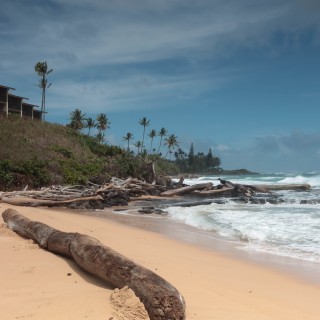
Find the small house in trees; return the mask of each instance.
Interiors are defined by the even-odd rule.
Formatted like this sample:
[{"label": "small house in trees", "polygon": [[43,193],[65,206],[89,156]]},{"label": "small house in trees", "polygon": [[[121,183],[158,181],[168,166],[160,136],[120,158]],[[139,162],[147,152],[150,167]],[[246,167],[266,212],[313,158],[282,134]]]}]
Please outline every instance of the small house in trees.
[{"label": "small house in trees", "polygon": [[42,118],[42,112],[35,109],[39,107],[24,101],[29,99],[24,97],[11,94],[13,93],[9,92],[16,89],[6,86],[0,85],[0,116],[7,116],[10,114],[16,114],[17,116],[24,117],[41,120]]}]

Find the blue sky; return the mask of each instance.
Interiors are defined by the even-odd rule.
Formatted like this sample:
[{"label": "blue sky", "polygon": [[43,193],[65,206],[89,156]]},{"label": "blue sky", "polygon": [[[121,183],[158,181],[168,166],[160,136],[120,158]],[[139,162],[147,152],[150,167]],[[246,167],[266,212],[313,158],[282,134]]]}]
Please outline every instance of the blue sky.
[{"label": "blue sky", "polygon": [[131,131],[137,140],[141,140],[142,128],[137,122],[144,116],[151,120],[147,131],[164,127],[177,136],[181,147],[188,152],[192,141],[196,152],[207,152],[210,147],[222,160],[222,167],[226,169],[244,168],[261,172],[298,171],[320,170],[320,2],[316,0],[156,0],[107,0],[2,0],[0,15],[0,84],[16,88],[15,94],[31,98],[29,102],[41,105],[41,92],[34,84],[38,81],[34,68],[36,61],[46,61],[53,70],[49,78],[52,84],[47,93],[47,121],[65,124],[72,110],[79,108],[88,116],[94,117],[99,113],[106,113],[111,121],[111,128],[107,133],[107,142],[125,147],[122,137]]}]

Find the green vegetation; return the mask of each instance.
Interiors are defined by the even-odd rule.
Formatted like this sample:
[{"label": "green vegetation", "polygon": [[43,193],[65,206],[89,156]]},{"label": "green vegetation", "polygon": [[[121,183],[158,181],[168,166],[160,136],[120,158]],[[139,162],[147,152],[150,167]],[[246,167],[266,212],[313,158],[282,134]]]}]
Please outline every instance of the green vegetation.
[{"label": "green vegetation", "polygon": [[128,145],[127,147],[127,151],[130,152],[130,142],[133,138],[133,134],[129,132],[127,132],[126,136],[123,137],[123,141],[127,141]]},{"label": "green vegetation", "polygon": [[[155,166],[156,172],[160,174],[176,175],[180,172],[193,173],[210,173],[218,170],[221,162],[219,158],[213,156],[211,148],[206,156],[202,153],[194,154],[193,143],[188,156],[179,146],[178,137],[163,127],[158,131],[154,129],[150,130],[147,136],[150,144],[145,143],[146,129],[150,124],[150,120],[143,116],[138,122],[143,128],[141,141],[135,141],[132,145],[138,149],[136,153],[130,149],[130,143],[134,138],[132,133],[128,131],[122,140],[127,142],[126,150],[116,146],[105,144],[105,138],[106,130],[110,128],[110,122],[106,114],[102,113],[98,114],[95,119],[86,116],[81,109],[77,108],[69,114],[69,122],[66,126],[33,120],[29,118],[21,118],[16,115],[0,118],[0,190],[7,190],[18,187],[38,188],[46,185],[59,184],[83,184],[93,180],[99,183],[103,183],[113,176],[124,178],[130,176],[148,180],[151,161]],[[42,94],[41,106],[42,118],[45,121],[45,113],[46,91],[51,85],[48,80],[48,76],[54,69],[49,69],[46,61],[35,63],[34,69],[40,79],[37,85],[41,90]],[[94,136],[90,135],[91,130],[95,131]],[[176,160],[171,160],[173,154]],[[87,129],[86,135],[82,132]],[[162,153],[165,146],[167,150]],[[157,147],[153,147],[158,142]]]},{"label": "green vegetation", "polygon": [[[148,133],[149,143],[147,148],[145,141],[145,131],[150,122],[145,116],[138,122],[143,128],[142,141],[137,141],[131,144],[137,148],[136,152],[130,149],[130,144],[134,138],[132,133],[128,132],[122,139],[127,142],[127,148],[104,144],[105,132],[109,128],[110,122],[106,114],[100,113],[94,120],[85,116],[80,109],[75,109],[69,116],[70,123],[66,126],[12,116],[0,118],[0,190],[7,190],[19,187],[37,188],[48,185],[57,184],[84,184],[90,181],[100,183],[105,183],[112,177],[126,178],[130,176],[147,180],[150,175],[146,165],[153,161],[157,173],[165,175],[176,175],[180,173],[213,173],[220,170],[220,159],[212,155],[211,148],[206,156],[202,153],[195,154],[192,143],[188,156],[179,146],[177,135],[171,134],[163,127],[157,132],[154,128]],[[97,135],[90,136],[91,128],[96,128]],[[159,152],[166,147],[165,155]],[[157,143],[157,148],[153,146]]]},{"label": "green vegetation", "polygon": [[217,172],[221,172],[221,167],[220,169],[221,161],[219,157],[213,156],[211,148],[209,148],[208,154],[205,155],[203,152],[194,153],[194,147],[192,142],[190,149],[189,154],[186,154],[180,147],[174,154],[176,159],[176,163],[178,166],[181,172],[188,173],[213,174]]},{"label": "green vegetation", "polygon": [[145,117],[143,117],[143,118],[139,120],[139,123],[142,127],[143,125],[143,131],[142,144],[141,148],[142,148],[141,152],[143,152],[145,147],[144,144],[145,135],[145,131],[146,127],[150,125],[150,120],[149,120]]},{"label": "green vegetation", "polygon": [[0,190],[9,189],[18,185],[22,187],[28,186],[34,188],[50,184],[65,184],[84,183],[92,176],[99,174],[103,171],[103,162],[101,158],[93,152],[83,139],[81,135],[70,129],[61,125],[54,124],[11,116],[8,118],[0,118]]}]

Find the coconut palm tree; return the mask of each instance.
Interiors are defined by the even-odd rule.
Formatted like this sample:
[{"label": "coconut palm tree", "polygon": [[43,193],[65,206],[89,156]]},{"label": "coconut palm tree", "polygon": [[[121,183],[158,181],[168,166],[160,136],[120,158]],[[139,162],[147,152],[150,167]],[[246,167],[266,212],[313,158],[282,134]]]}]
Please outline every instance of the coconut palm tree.
[{"label": "coconut palm tree", "polygon": [[150,120],[149,120],[145,117],[143,117],[143,118],[139,120],[139,124],[143,126],[143,135],[142,142],[141,151],[143,150],[144,146],[145,130],[146,127],[149,126],[150,122]]},{"label": "coconut palm tree", "polygon": [[[97,124],[96,126],[99,131],[100,142],[104,140],[105,132],[106,130],[110,128],[110,123],[106,114],[100,113],[96,118]],[[102,140],[101,138],[102,136]]]},{"label": "coconut palm tree", "polygon": [[70,127],[79,132],[85,127],[85,115],[80,109],[76,108],[75,110],[70,113]]},{"label": "coconut palm tree", "polygon": [[154,138],[157,134],[156,130],[152,129],[149,133],[148,136],[149,136],[151,140],[150,149],[150,154],[152,151],[153,140]]},{"label": "coconut palm tree", "polygon": [[101,132],[99,132],[95,135],[97,136],[95,136],[99,143],[102,143],[104,140],[104,134]]},{"label": "coconut palm tree", "polygon": [[87,134],[89,137],[90,133],[90,130],[96,126],[95,120],[90,117],[88,118],[87,118],[85,123],[85,127],[88,128],[88,132]]},{"label": "coconut palm tree", "polygon": [[130,152],[130,146],[129,148],[130,140],[134,139],[133,138],[133,134],[129,132],[126,134],[127,135],[123,137],[123,141],[127,141],[128,142],[127,151]]},{"label": "coconut palm tree", "polygon": [[48,83],[48,81],[47,76],[54,70],[52,69],[48,69],[48,66],[46,61],[42,62],[38,61],[34,67],[35,71],[39,76],[40,77],[39,82],[37,85],[42,91],[41,111],[41,112],[43,119],[44,121],[45,119],[45,105],[46,91],[51,85],[51,83]]},{"label": "coconut palm tree", "polygon": [[165,130],[164,126],[163,128],[161,128],[158,134],[160,136],[160,140],[158,150],[158,154],[159,154],[161,146],[162,146],[162,141],[164,136],[166,136],[168,132],[166,128]]},{"label": "coconut palm tree", "polygon": [[173,134],[171,134],[167,139],[166,137],[165,141],[166,146],[167,144],[168,150],[164,158],[166,158],[168,154],[171,150],[171,149],[175,149],[174,148],[179,146],[177,139],[177,138],[178,137]]},{"label": "coconut palm tree", "polygon": [[138,152],[138,154],[140,154],[140,150],[142,146],[142,142],[140,141],[136,141],[134,145],[136,148],[137,146]]}]

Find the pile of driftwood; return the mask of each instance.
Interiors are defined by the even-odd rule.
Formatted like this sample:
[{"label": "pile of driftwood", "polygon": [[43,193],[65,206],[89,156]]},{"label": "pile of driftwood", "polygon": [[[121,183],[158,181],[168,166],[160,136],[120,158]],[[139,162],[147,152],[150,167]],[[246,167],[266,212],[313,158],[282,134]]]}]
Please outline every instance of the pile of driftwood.
[{"label": "pile of driftwood", "polygon": [[26,190],[0,193],[0,202],[16,205],[29,206],[65,207],[75,209],[103,209],[112,206],[126,206],[130,200],[145,195],[158,195],[169,186],[161,184],[149,183],[133,178],[129,178],[125,180],[116,178],[112,178],[110,183],[101,186],[99,185],[91,184],[88,186],[53,186],[39,190],[34,190],[30,191]]},{"label": "pile of driftwood", "polygon": [[165,197],[180,196],[186,195],[191,196],[211,198],[222,197],[245,197],[250,198],[256,193],[270,193],[274,190],[306,190],[310,189],[310,185],[305,184],[293,185],[249,185],[235,184],[229,181],[219,179],[219,184],[215,185],[211,182],[188,185],[183,184],[183,176],[179,181],[174,183],[169,177],[159,177],[152,183],[150,183],[133,178],[129,178],[125,180],[114,178],[111,179],[110,183],[101,186],[93,184],[86,186],[54,186],[36,191],[17,191],[0,193],[0,202],[8,203],[13,205],[30,206],[65,207],[75,209],[102,209],[112,206],[127,206],[129,201],[139,198],[144,195],[148,195]]},{"label": "pile of driftwood", "polygon": [[197,184],[188,186],[183,184],[182,187],[176,188],[162,192],[160,196],[170,196],[185,195],[187,194],[195,196],[204,197],[218,197],[222,196],[227,197],[238,197],[242,196],[247,197],[252,197],[256,193],[270,193],[276,190],[300,190],[302,191],[310,189],[310,185],[306,184],[298,184],[276,185],[257,185],[235,184],[230,181],[219,179],[220,183],[216,186],[211,182]]}]

